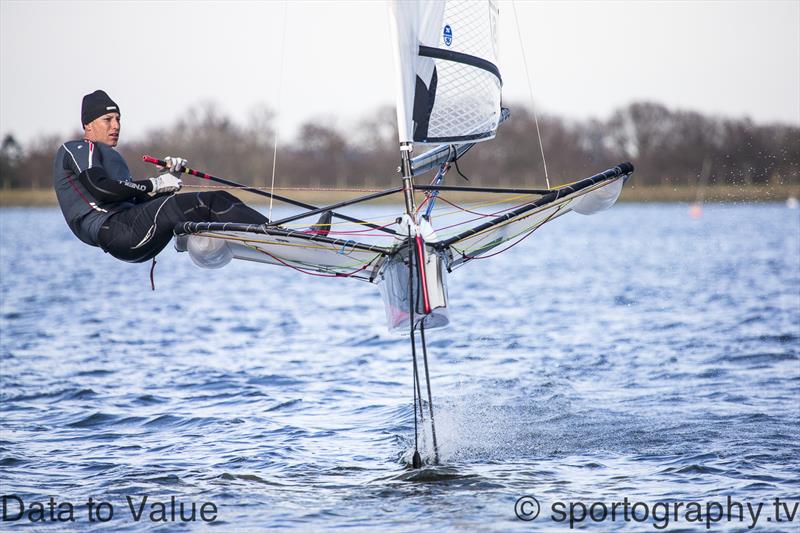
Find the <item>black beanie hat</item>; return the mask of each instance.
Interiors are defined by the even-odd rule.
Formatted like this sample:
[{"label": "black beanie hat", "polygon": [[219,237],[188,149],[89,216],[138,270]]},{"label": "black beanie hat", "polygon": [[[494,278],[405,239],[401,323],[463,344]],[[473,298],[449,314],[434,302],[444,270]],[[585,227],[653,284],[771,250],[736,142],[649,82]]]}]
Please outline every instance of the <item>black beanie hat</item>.
[{"label": "black beanie hat", "polygon": [[105,91],[101,90],[97,90],[84,96],[82,102],[81,116],[82,124],[85,125],[106,114],[113,112],[120,113],[119,107],[111,99]]}]

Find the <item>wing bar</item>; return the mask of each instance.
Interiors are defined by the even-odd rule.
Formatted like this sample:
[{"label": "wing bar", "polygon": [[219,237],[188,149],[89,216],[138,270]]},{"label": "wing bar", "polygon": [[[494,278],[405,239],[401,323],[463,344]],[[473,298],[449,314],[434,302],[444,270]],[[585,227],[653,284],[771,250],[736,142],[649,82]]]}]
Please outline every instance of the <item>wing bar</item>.
[{"label": "wing bar", "polygon": [[577,182],[571,185],[556,189],[537,200],[509,212],[488,222],[481,224],[436,244],[437,248],[444,249],[460,240],[505,222],[513,218],[542,206],[553,202],[562,197],[603,181],[631,174],[634,170],[632,163],[626,162],[600,173]]}]

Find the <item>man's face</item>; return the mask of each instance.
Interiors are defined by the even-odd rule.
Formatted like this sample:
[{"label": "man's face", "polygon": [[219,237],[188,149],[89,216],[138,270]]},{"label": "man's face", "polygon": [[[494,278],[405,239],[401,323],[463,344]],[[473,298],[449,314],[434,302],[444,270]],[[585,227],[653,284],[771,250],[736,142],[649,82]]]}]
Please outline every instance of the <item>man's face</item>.
[{"label": "man's face", "polygon": [[117,145],[119,138],[120,126],[120,113],[113,112],[101,116],[85,126],[85,138],[91,141],[104,143],[114,147]]}]

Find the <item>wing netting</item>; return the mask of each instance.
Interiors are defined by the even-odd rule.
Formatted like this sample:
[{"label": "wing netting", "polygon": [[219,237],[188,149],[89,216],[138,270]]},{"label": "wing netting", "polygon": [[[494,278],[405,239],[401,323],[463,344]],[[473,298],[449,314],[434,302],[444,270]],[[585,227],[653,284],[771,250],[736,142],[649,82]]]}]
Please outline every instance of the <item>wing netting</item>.
[{"label": "wing netting", "polygon": [[[227,243],[234,258],[290,267],[310,274],[340,277],[352,277],[373,281],[387,259],[406,246],[404,236],[378,231],[382,229],[400,229],[398,216],[387,215],[370,221],[352,222],[332,222],[321,227],[298,224],[245,231],[238,228],[199,228],[191,234]],[[425,239],[429,245],[446,253],[449,258],[449,268],[455,268],[471,260],[495,255],[529,235],[544,224],[579,207],[579,203],[585,196],[597,191],[592,197],[602,195],[619,187],[623,177],[599,181],[576,191],[569,186],[551,193],[555,198],[551,200],[532,194],[493,195],[480,201],[464,202],[441,191],[435,199],[436,203],[428,219],[436,235]],[[418,214],[423,214],[427,201],[434,202],[433,195],[419,202]],[[400,206],[383,205],[379,210],[403,211]]]},{"label": "wing netting", "polygon": [[[452,256],[450,268],[455,268],[470,260],[488,256],[489,252],[497,253],[495,249],[503,245],[513,245],[512,241],[524,238],[546,223],[571,211],[576,202],[585,195],[616,182],[618,180],[607,180],[566,195],[542,206],[536,207],[491,227],[463,237],[449,244]],[[463,233],[465,228],[475,227],[488,220],[495,219],[526,205],[524,201],[520,205],[521,195],[510,196],[490,202],[460,205],[449,202],[443,194],[438,197],[445,206],[433,211],[432,223],[440,241],[446,241]],[[534,202],[537,198],[528,197],[528,203]]]}]

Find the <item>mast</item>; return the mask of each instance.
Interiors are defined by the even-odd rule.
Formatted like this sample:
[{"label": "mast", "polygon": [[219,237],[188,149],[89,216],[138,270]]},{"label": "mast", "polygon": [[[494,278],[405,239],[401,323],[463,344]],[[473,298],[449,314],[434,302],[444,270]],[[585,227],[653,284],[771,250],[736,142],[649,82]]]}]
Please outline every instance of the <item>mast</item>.
[{"label": "mast", "polygon": [[401,166],[401,173],[406,212],[413,219],[416,210],[414,198],[414,188],[412,179],[413,175],[411,161],[411,153],[414,145],[410,142],[400,142]]},{"label": "mast", "polygon": [[390,26],[395,60],[394,64],[397,88],[396,95],[397,99],[396,106],[400,155],[401,159],[400,169],[406,213],[413,218],[415,211],[415,205],[413,193],[413,174],[411,156],[413,148],[413,134],[412,113],[414,101],[414,87],[416,76],[413,64],[417,55],[418,45],[418,28],[420,16],[418,12],[422,7],[414,3],[390,2]]}]

